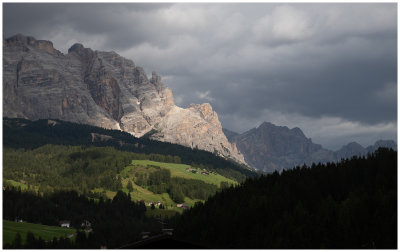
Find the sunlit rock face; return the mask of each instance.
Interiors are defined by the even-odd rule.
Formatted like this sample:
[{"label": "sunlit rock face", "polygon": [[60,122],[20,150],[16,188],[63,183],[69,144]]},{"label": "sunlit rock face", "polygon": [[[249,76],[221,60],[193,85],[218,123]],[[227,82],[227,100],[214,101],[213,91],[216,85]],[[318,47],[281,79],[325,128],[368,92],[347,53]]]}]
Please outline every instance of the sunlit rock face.
[{"label": "sunlit rock face", "polygon": [[178,107],[174,103],[172,91],[162,83],[160,76],[153,72],[150,79],[141,67],[135,65],[133,61],[124,58],[114,52],[95,51],[80,44],[73,44],[66,55],[54,48],[52,42],[21,35],[17,35],[3,40],[3,116],[25,118],[33,120],[47,118],[52,118],[98,126],[110,129],[120,129],[138,137],[145,135],[153,139],[179,144],[190,147],[210,151],[227,158],[231,158],[244,164],[244,159],[234,144],[229,143],[224,134],[216,113],[212,109],[211,104],[191,105],[186,109]]},{"label": "sunlit rock face", "polygon": [[163,120],[156,124],[154,128],[154,132],[150,137],[157,140],[181,144],[188,147],[201,149],[244,163],[244,159],[241,153],[237,150],[236,145],[229,142],[223,132],[221,124],[218,119],[217,113],[213,111],[211,105],[207,103],[201,105],[197,104],[192,104],[187,108],[185,109],[175,106],[167,113]]}]

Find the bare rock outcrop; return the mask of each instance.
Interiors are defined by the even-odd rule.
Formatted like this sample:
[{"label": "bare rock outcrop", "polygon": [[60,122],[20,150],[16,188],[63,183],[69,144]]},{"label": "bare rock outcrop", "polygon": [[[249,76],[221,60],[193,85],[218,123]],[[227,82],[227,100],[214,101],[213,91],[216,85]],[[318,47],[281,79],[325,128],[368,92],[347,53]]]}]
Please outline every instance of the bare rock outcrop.
[{"label": "bare rock outcrop", "polygon": [[111,129],[120,129],[139,137],[147,134],[151,138],[209,151],[228,158],[244,163],[244,159],[234,144],[229,143],[224,134],[217,115],[209,104],[191,105],[185,109],[179,107],[174,104],[172,91],[162,83],[162,79],[157,73],[153,72],[150,80],[141,67],[136,66],[132,60],[126,59],[114,52],[95,51],[78,43],[71,46],[67,54],[63,54],[54,48],[52,42],[33,38],[19,34],[3,41],[3,116],[24,118],[33,120],[48,118],[52,118],[98,126]]},{"label": "bare rock outcrop", "polygon": [[181,144],[188,147],[200,149],[208,151],[224,157],[233,159],[242,163],[245,163],[244,158],[241,153],[237,150],[236,145],[229,142],[223,132],[221,124],[218,119],[217,113],[213,111],[211,105],[207,103],[201,105],[197,104],[196,105],[192,104],[186,109],[174,106],[164,119],[155,125],[154,132],[151,136],[152,139]]}]

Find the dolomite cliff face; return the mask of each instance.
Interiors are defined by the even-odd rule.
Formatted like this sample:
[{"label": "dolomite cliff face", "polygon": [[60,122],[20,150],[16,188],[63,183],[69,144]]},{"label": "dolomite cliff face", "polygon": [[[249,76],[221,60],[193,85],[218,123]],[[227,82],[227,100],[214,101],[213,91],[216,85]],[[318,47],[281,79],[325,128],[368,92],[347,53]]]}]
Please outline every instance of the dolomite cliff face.
[{"label": "dolomite cliff face", "polygon": [[146,134],[153,139],[179,144],[190,147],[210,151],[227,158],[231,158],[240,163],[245,163],[243,157],[234,144],[229,143],[223,132],[217,114],[212,109],[211,104],[191,105],[186,109],[178,107],[174,103],[172,91],[163,84],[160,76],[153,72],[150,80],[141,67],[135,66],[134,62],[124,58],[114,52],[107,52],[95,51],[80,44],[75,44],[64,54],[55,49],[50,41],[40,40],[20,35],[3,40],[3,117],[18,117],[33,120],[47,118],[53,118],[98,126],[111,129],[119,129],[130,133],[137,137],[141,137]]},{"label": "dolomite cliff face", "polygon": [[211,105],[207,103],[201,105],[197,104],[191,104],[188,108],[184,109],[177,106],[173,107],[163,120],[156,124],[154,128],[154,132],[151,138],[163,141],[182,144],[182,145],[200,149],[219,154],[225,157],[229,157],[245,164],[244,159],[241,153],[237,150],[236,145],[229,142],[223,132],[221,124],[218,119],[217,113],[213,111]]}]

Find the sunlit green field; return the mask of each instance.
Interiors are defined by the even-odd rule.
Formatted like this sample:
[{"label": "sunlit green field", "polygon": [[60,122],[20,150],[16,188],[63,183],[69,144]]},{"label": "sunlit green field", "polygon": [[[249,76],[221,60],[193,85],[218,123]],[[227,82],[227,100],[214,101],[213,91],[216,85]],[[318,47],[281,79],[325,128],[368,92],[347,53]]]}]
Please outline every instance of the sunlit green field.
[{"label": "sunlit green field", "polygon": [[38,224],[24,222],[22,223],[18,223],[13,221],[3,220],[3,244],[12,243],[17,233],[20,233],[23,243],[25,242],[27,232],[30,231],[34,234],[35,238],[42,237],[43,240],[51,240],[55,237],[59,237],[66,236],[71,234],[76,233],[76,230],[71,228],[63,228],[55,226],[49,226]]},{"label": "sunlit green field", "polygon": [[5,182],[4,184],[10,184],[11,186],[15,187],[19,187],[22,189],[20,190],[24,190],[28,189],[28,186],[26,184],[13,180],[8,179],[4,179],[4,183]]},{"label": "sunlit green field", "polygon": [[[209,175],[205,175],[201,174],[202,170],[197,168],[192,167],[189,165],[184,164],[166,163],[147,160],[132,160],[132,166],[127,166],[124,170],[134,169],[134,166],[137,165],[148,166],[146,165],[160,166],[158,167],[169,169],[171,173],[171,177],[180,177],[188,179],[196,179],[201,180],[207,183],[213,184],[219,186],[222,181],[228,182],[230,184],[236,185],[237,183],[236,181],[226,178],[218,174],[214,173],[209,173]],[[198,173],[186,172],[186,168],[192,169],[196,169]]]}]

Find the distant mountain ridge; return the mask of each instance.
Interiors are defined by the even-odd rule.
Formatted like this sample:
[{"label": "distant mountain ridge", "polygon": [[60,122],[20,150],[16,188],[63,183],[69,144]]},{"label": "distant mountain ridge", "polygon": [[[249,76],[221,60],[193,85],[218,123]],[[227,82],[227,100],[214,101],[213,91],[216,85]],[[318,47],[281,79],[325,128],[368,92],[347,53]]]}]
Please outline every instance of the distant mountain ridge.
[{"label": "distant mountain ridge", "polygon": [[296,127],[291,129],[285,126],[277,126],[268,122],[264,122],[259,127],[251,129],[241,134],[223,128],[223,130],[229,141],[235,143],[240,152],[244,155],[245,161],[250,165],[258,170],[266,172],[281,171],[284,169],[290,169],[298,165],[317,163],[323,163],[335,161],[355,156],[365,155],[370,152],[373,152],[380,147],[388,147],[397,150],[397,144],[391,140],[378,140],[375,144],[365,148],[356,142],[352,142],[335,151],[324,149],[321,145],[313,143],[311,139],[306,137],[300,128]]},{"label": "distant mountain ridge", "polygon": [[397,143],[392,140],[377,140],[373,146],[369,146],[365,149],[369,152],[373,152],[380,147],[384,147],[394,149],[392,150],[397,150]]}]

